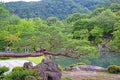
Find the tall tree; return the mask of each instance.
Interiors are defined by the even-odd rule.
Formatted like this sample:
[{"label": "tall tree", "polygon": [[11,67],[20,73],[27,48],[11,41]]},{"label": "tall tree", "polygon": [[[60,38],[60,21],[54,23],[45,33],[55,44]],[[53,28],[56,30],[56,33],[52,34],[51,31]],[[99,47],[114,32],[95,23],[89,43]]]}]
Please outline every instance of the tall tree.
[{"label": "tall tree", "polygon": [[103,29],[102,29],[99,27],[96,26],[90,31],[91,35],[95,37],[95,42],[96,44],[100,43],[100,41],[103,35]]},{"label": "tall tree", "polygon": [[109,9],[108,9],[104,11],[100,14],[101,15],[96,16],[96,20],[95,21],[96,25],[103,29],[104,37],[105,38],[109,38],[107,37],[111,38],[112,37],[111,33],[113,32],[113,27],[116,21],[116,17],[114,13]]}]

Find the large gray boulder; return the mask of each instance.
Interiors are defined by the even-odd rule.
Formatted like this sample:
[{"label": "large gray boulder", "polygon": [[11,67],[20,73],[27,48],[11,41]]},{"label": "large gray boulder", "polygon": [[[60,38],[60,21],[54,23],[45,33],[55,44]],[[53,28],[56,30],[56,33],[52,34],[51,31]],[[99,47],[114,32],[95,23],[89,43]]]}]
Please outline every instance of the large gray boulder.
[{"label": "large gray boulder", "polygon": [[87,65],[81,65],[72,67],[71,68],[72,71],[76,70],[80,70],[91,71],[96,71],[94,72],[99,71],[106,71],[106,68],[101,67],[97,66]]},{"label": "large gray boulder", "polygon": [[28,62],[24,63],[23,67],[24,65],[24,68],[29,69],[37,69],[38,70],[38,74],[42,77],[42,80],[60,80],[62,75],[60,70],[59,69],[57,64],[52,61],[48,59],[43,59],[41,63],[35,66],[32,65],[31,62]]}]

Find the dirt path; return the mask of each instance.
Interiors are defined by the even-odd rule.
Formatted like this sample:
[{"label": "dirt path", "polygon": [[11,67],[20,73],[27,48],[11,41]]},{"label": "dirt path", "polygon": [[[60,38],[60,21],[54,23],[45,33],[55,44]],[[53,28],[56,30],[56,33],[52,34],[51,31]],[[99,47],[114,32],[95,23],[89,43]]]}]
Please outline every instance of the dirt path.
[{"label": "dirt path", "polygon": [[63,71],[62,73],[63,77],[69,77],[73,79],[74,80],[120,80],[120,74],[112,74],[105,72],[98,72],[84,71]]}]

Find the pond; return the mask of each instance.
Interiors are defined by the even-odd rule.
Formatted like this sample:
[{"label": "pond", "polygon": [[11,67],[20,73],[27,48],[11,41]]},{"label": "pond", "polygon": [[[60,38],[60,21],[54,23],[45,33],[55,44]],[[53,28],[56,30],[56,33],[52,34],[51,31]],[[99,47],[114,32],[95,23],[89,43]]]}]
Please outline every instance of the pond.
[{"label": "pond", "polygon": [[98,57],[94,58],[82,58],[78,60],[76,60],[69,58],[63,57],[59,57],[53,60],[55,61],[55,62],[59,64],[63,67],[66,67],[70,65],[71,64],[77,63],[78,62],[82,62],[87,64],[92,65],[103,67],[105,68],[109,66],[110,65],[120,65],[120,54],[116,53],[99,53]]}]

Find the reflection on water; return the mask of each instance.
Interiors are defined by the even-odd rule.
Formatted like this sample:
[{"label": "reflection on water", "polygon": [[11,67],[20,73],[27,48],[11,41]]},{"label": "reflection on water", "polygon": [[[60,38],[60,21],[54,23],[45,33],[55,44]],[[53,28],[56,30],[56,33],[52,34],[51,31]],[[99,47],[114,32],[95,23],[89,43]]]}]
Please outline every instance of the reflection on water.
[{"label": "reflection on water", "polygon": [[63,66],[64,67],[70,66],[69,65],[74,63],[81,62],[91,65],[99,66],[104,67],[106,68],[107,66],[112,65],[120,65],[120,54],[114,53],[100,53],[98,57],[99,58],[80,58],[80,60],[76,60],[69,58],[63,57],[59,57],[56,59],[54,59],[55,62]]},{"label": "reflection on water", "polygon": [[120,54],[114,53],[100,53],[98,58],[96,59],[90,59],[91,63],[91,65],[95,65],[103,67],[106,67],[110,65],[120,65]]}]

